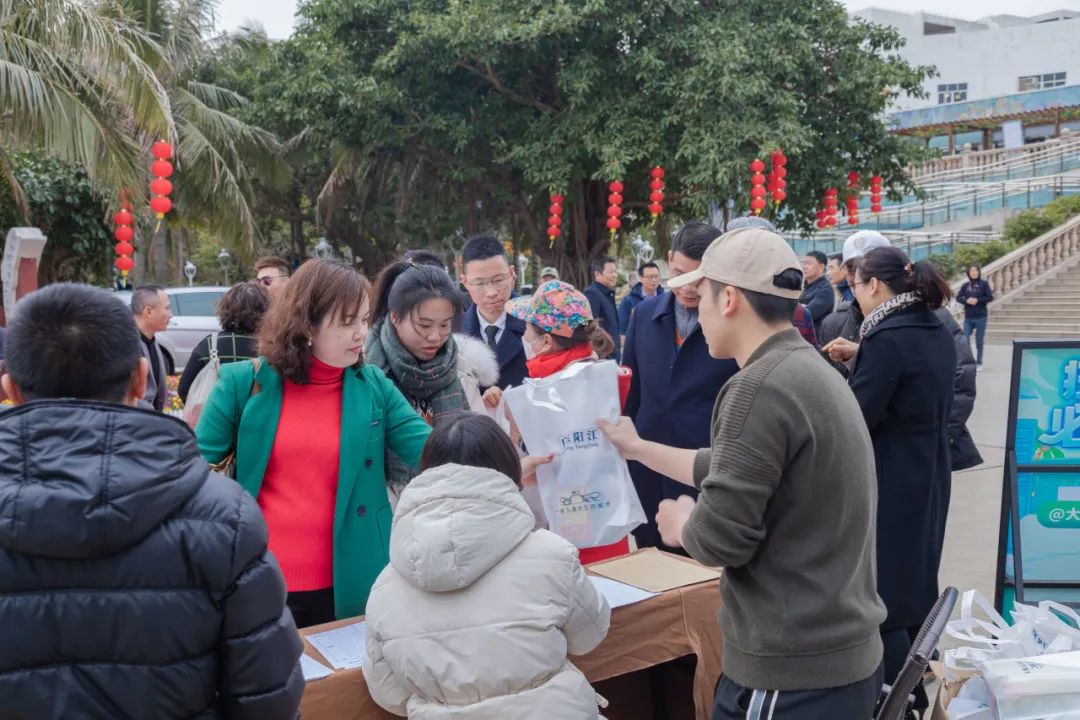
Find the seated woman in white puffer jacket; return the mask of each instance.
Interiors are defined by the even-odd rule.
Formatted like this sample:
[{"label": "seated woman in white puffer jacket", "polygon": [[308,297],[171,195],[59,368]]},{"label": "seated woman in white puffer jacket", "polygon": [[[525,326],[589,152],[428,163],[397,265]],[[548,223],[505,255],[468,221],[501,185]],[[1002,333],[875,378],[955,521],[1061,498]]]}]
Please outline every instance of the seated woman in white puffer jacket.
[{"label": "seated woman in white puffer jacket", "polygon": [[566,657],[591,652],[608,633],[611,609],[586,576],[574,545],[546,530],[534,530],[534,515],[520,494],[522,464],[511,441],[488,416],[456,411],[437,421],[423,453],[420,474],[404,489],[397,507],[390,539],[390,563],[377,579],[367,604],[367,654],[363,669],[372,698],[390,712],[419,720],[571,720],[598,718],[597,697],[585,677]]}]

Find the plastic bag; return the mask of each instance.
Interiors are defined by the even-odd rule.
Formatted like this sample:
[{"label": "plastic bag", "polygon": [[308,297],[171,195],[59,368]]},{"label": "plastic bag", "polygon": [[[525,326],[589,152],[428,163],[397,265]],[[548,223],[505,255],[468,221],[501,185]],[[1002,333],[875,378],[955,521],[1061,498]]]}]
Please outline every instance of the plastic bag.
[{"label": "plastic bag", "polygon": [[[978,668],[980,663],[996,659],[1029,658],[1048,653],[1056,653],[1080,650],[1080,629],[1069,624],[1063,617],[1080,625],[1080,616],[1069,607],[1050,601],[1043,601],[1037,606],[1016,603],[1012,611],[1014,623],[1010,626],[982,594],[970,589],[962,595],[959,617],[946,625],[945,634],[959,641],[961,646],[946,650],[944,658],[945,680],[956,681]],[[985,619],[976,616],[975,610],[980,610]]]},{"label": "plastic bag", "polygon": [[538,469],[537,478],[541,501],[549,529],[581,548],[608,545],[621,540],[633,529],[646,521],[642,507],[632,483],[626,462],[597,427],[598,417],[615,423],[621,412],[617,382],[618,366],[612,361],[575,363],[549,378],[526,381],[523,385],[506,391],[503,397],[531,455],[555,454],[555,461]]},{"label": "plastic bag", "polygon": [[992,660],[980,663],[980,671],[995,705],[998,720],[1080,720],[1080,652],[1067,652],[1027,658]]},{"label": "plastic bag", "polygon": [[217,343],[219,333],[211,333],[209,345],[209,359],[206,365],[199,371],[188,392],[184,410],[184,419],[193,429],[196,425],[202,409],[218,380],[221,363],[219,357]]}]

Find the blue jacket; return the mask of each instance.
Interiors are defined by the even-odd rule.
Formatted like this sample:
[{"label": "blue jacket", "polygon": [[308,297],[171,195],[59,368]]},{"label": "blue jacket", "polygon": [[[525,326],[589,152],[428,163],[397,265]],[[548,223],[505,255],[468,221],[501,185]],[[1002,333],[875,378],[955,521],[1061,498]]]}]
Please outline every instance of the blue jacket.
[{"label": "blue jacket", "polygon": [[[642,285],[639,281],[623,299],[620,304],[618,311],[620,332],[624,335],[628,332],[631,316],[635,308],[642,302],[647,299],[643,292]],[[657,296],[663,293],[663,287],[658,287],[656,293]]]},{"label": "blue jacket", "polygon": [[621,335],[614,291],[599,283],[594,282],[584,290],[584,294],[589,301],[593,315],[600,325],[612,338],[615,344],[615,348],[612,358],[617,362],[621,362]]},{"label": "blue jacket", "polygon": [[[966,319],[972,320],[985,318],[989,315],[987,306],[994,298],[993,292],[990,285],[984,279],[980,278],[973,281],[969,280],[965,282],[956,297],[957,301],[963,306]],[[977,304],[973,305],[966,304],[971,297],[977,299]]]},{"label": "blue jacket", "polygon": [[[699,326],[686,340],[680,349],[676,343],[675,296],[670,292],[643,301],[632,315],[626,338],[623,362],[634,373],[624,412],[633,419],[642,438],[676,447],[694,449],[709,447],[711,443],[710,423],[714,404],[721,387],[739,370],[735,360],[717,360],[710,357],[705,339]],[[683,494],[697,496],[694,489],[650,470],[639,463],[630,463],[631,473],[649,523],[633,531],[641,548],[660,544],[655,517],[661,499],[673,499]]]},{"label": "blue jacket", "polygon": [[816,281],[806,286],[798,302],[807,306],[814,323],[816,332],[820,337],[823,320],[834,311],[835,304],[835,297],[833,288],[826,277],[823,276]]},{"label": "blue jacket", "polygon": [[[506,327],[497,344],[496,353],[500,370],[498,386],[502,389],[513,386],[521,385],[528,374],[522,338],[526,329],[525,322],[507,315]],[[461,330],[467,335],[477,338],[486,343],[486,339],[481,332],[481,325],[476,306],[471,304],[464,314]]]}]

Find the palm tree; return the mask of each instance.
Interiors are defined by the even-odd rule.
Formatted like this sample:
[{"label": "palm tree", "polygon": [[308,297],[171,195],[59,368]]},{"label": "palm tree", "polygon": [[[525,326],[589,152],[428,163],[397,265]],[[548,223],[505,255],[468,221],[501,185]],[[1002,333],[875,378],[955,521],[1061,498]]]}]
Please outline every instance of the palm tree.
[{"label": "palm tree", "polygon": [[[257,232],[252,206],[253,180],[257,177],[272,184],[286,182],[289,170],[282,158],[280,144],[273,134],[239,119],[231,112],[248,103],[244,97],[218,85],[199,81],[197,73],[223,39],[212,40],[217,0],[103,0],[114,8],[118,8],[156,39],[162,48],[162,58],[156,70],[170,100],[177,131],[175,199],[178,210],[177,217],[198,220],[193,225],[210,228],[227,245],[242,252],[252,250]],[[265,36],[249,31],[248,41],[270,43]]]},{"label": "palm tree", "polygon": [[169,99],[153,68],[161,63],[159,48],[145,32],[121,18],[111,17],[76,0],[0,0],[0,181],[5,181],[24,217],[28,215],[26,202],[13,171],[12,153],[35,148],[85,168],[90,177],[113,187],[145,187],[144,150],[152,138],[174,136]]}]

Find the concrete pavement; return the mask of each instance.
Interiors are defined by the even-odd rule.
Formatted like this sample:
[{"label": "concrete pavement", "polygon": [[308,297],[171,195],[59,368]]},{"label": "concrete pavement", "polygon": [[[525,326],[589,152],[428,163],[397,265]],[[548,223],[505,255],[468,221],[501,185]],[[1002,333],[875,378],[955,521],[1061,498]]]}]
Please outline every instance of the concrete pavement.
[{"label": "concrete pavement", "polygon": [[1012,349],[1011,344],[988,344],[985,349],[983,372],[979,373],[976,403],[968,427],[984,459],[984,464],[971,470],[954,473],[946,537],[939,578],[942,586],[953,585],[961,591],[972,588],[980,590],[987,598],[993,598],[1005,442]]}]

